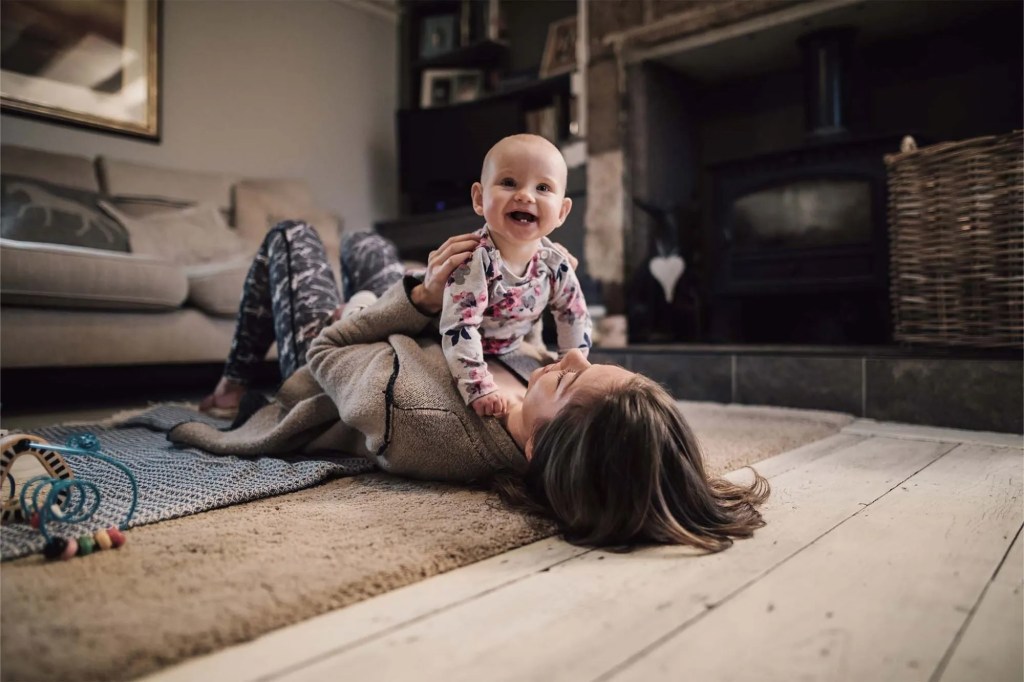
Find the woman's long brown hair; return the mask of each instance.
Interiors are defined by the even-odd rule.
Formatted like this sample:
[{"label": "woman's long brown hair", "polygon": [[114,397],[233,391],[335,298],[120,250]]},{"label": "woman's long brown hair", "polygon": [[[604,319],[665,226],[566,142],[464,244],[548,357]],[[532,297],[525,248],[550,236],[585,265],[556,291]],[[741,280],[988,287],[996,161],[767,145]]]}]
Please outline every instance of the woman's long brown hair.
[{"label": "woman's long brown hair", "polygon": [[653,543],[690,545],[713,553],[731,546],[733,539],[749,537],[765,523],[756,508],[771,492],[767,480],[755,472],[755,480],[748,488],[720,478],[707,478],[699,444],[669,393],[645,377],[635,377],[608,394],[581,394],[534,433],[532,458],[525,476],[496,478],[493,486],[506,503],[554,518],[566,540],[576,544],[620,548]]}]

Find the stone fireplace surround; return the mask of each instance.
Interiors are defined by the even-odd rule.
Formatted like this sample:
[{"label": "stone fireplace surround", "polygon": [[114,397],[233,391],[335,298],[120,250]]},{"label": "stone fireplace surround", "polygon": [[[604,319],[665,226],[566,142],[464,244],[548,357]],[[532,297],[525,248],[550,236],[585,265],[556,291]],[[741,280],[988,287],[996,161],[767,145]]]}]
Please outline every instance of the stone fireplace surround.
[{"label": "stone fireplace surround", "polygon": [[[588,270],[600,283],[610,313],[626,312],[628,297],[641,293],[627,288],[631,276],[646,264],[648,241],[657,224],[649,211],[632,203],[634,195],[650,204],[678,205],[677,221],[697,221],[686,246],[699,246],[707,233],[708,178],[703,166],[800,147],[805,139],[797,38],[832,25],[856,25],[861,44],[874,46],[862,55],[875,83],[853,114],[866,133],[917,133],[926,143],[1004,132],[1022,126],[1021,3],[829,0],[579,0],[586,30],[586,135],[588,147],[585,258]],[[1020,352],[877,345],[841,345],[701,343],[683,335],[684,343],[650,343],[650,339],[632,338],[628,349],[594,349],[593,360],[616,363],[662,382],[679,399],[839,410],[864,418],[956,428],[1021,433],[1024,429],[1024,367]],[[674,327],[684,335],[691,324]],[[672,332],[671,312],[663,316]]]},{"label": "stone fireplace surround", "polygon": [[[802,36],[829,27],[849,26],[857,30],[858,60],[869,82],[851,111],[856,133],[899,140],[899,134],[917,133],[925,143],[1002,132],[1020,126],[1019,23],[1011,21],[1020,10],[1007,3],[965,2],[932,3],[861,0],[623,0],[585,1],[589,54],[587,72],[588,205],[585,255],[589,271],[602,283],[608,310],[627,311],[638,298],[659,293],[636,283],[645,274],[652,233],[660,229],[653,213],[634,204],[634,197],[656,206],[673,207],[690,254],[686,277],[700,296],[655,310],[654,318],[673,321],[656,330],[633,324],[631,342],[750,342],[755,340],[713,335],[714,315],[723,308],[712,303],[715,276],[709,166],[804,147],[806,142],[797,40]],[[986,46],[999,43],[1005,37],[1004,51]]]}]

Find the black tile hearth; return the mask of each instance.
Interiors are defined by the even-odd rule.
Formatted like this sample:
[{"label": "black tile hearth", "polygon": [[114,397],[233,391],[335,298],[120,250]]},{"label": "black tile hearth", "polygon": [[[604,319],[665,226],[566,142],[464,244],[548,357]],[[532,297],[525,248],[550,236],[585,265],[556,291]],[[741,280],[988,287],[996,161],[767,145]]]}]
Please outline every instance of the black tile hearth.
[{"label": "black tile hearth", "polygon": [[866,366],[866,418],[975,430],[1021,433],[1024,429],[1024,373],[1021,362],[975,360],[900,359],[868,359]]},{"label": "black tile hearth", "polygon": [[655,352],[657,353],[631,353],[631,369],[650,377],[665,386],[677,399],[728,403],[732,401],[732,357],[728,355],[710,355]]},{"label": "black tile hearth", "polygon": [[591,361],[616,364],[648,376],[666,386],[677,399],[842,411],[852,415],[888,421],[974,430],[1024,433],[1024,366],[1020,351],[888,346],[863,347],[720,345],[650,345],[592,350]]},{"label": "black tile hearth", "polygon": [[594,348],[590,352],[588,358],[591,363],[600,364],[611,364],[620,366],[626,369],[631,369],[630,362],[630,355],[626,350]]},{"label": "black tile hearth", "polygon": [[812,409],[833,410],[857,415],[861,415],[862,361],[858,358],[759,356],[748,357],[738,356],[736,360],[736,390],[733,399],[736,403],[770,405]]}]

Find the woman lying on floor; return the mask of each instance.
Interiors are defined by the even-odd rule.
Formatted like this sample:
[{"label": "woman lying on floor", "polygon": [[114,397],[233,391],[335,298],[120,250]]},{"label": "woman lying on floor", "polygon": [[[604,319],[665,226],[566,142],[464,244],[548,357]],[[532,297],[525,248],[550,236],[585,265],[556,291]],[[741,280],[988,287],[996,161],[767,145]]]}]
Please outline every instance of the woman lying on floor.
[{"label": "woman lying on floor", "polygon": [[[343,310],[324,249],[313,227],[289,220],[270,230],[255,258],[243,294],[236,333],[222,380],[200,407],[209,410],[242,404],[234,428],[223,432],[196,421],[176,426],[169,439],[219,454],[280,456],[329,450],[364,456],[389,473],[423,479],[490,484],[510,504],[553,517],[566,539],[577,544],[623,547],[647,543],[686,544],[713,552],[727,548],[735,537],[748,537],[764,523],[756,508],[768,495],[767,482],[759,475],[749,488],[706,476],[698,444],[671,396],[653,381],[613,365],[590,364],[577,350],[548,365],[526,353],[488,359],[488,367],[500,388],[514,397],[508,413],[500,418],[480,416],[462,400],[443,357],[434,321],[448,276],[471,254],[478,242],[471,234],[451,238],[430,255],[423,279],[404,275],[394,246],[375,234],[356,235],[343,246],[342,265],[347,304]],[[276,339],[283,383],[269,405],[241,398],[253,369]]]}]

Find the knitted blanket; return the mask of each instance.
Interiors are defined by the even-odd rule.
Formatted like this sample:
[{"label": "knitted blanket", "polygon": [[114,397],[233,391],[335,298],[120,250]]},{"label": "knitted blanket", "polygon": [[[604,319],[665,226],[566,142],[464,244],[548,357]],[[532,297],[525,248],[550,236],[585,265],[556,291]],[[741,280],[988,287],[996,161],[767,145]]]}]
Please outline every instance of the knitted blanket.
[{"label": "knitted blanket", "polygon": [[[197,449],[174,445],[166,439],[165,432],[182,421],[200,420],[219,428],[227,427],[227,422],[210,418],[183,407],[163,405],[127,419],[114,428],[97,425],[45,427],[31,432],[55,444],[63,444],[69,436],[90,432],[99,438],[102,453],[123,463],[134,475],[138,484],[138,503],[129,526],[138,526],[302,489],[333,477],[351,475],[372,470],[374,465],[363,458],[309,457],[282,459],[265,457],[245,458],[209,454]],[[93,482],[99,487],[102,499],[99,509],[90,522],[72,525],[51,522],[46,528],[57,537],[74,537],[123,522],[131,501],[131,484],[121,471],[97,459],[67,453],[65,459],[77,478]],[[40,551],[45,543],[41,534],[24,522],[9,522],[0,527],[0,559],[7,560]]]}]

